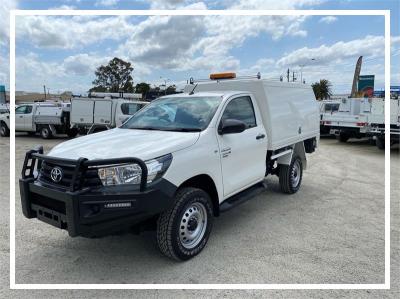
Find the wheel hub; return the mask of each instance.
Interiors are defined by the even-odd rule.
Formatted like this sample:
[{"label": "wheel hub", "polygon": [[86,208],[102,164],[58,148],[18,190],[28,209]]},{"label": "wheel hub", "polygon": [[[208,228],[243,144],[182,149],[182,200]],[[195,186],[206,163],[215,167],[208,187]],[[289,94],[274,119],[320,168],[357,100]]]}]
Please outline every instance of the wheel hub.
[{"label": "wheel hub", "polygon": [[188,222],[188,223],[187,227],[189,231],[193,231],[197,228],[198,224],[198,222],[196,218],[195,217],[191,217]]},{"label": "wheel hub", "polygon": [[188,249],[191,249],[197,246],[201,241],[205,233],[207,226],[207,212],[205,206],[199,202],[195,202],[188,207],[183,214],[180,222],[179,233],[179,238],[182,246]]}]

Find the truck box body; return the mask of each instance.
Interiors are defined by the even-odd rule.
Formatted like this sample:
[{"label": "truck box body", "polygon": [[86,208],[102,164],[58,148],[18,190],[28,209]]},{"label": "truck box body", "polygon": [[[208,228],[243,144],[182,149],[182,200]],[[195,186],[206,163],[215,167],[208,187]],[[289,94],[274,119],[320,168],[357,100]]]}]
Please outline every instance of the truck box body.
[{"label": "truck box body", "polygon": [[95,101],[91,99],[73,99],[71,105],[71,123],[82,124],[92,124],[93,122],[93,117],[94,105]]},{"label": "truck box body", "polygon": [[[198,84],[194,92],[221,91],[238,91],[251,92],[255,97],[261,112],[263,124],[266,129],[268,137],[268,150],[275,150],[294,143],[319,135],[319,108],[315,96],[311,87],[297,83],[291,83],[263,80],[225,80],[221,81],[212,81]],[[189,92],[196,86],[192,84],[185,87],[185,92]]]},{"label": "truck box body", "polygon": [[121,98],[117,99],[105,98],[71,98],[71,123],[73,127],[101,126],[114,127],[119,125],[134,113],[145,105],[147,104],[147,102],[123,99]]},{"label": "truck box body", "polygon": [[47,124],[58,125],[62,124],[62,122],[63,108],[58,106],[44,106],[38,105],[36,109],[36,111],[34,115],[33,120],[35,124]]},{"label": "truck box body", "polygon": [[94,113],[94,123],[97,124],[111,124],[112,122],[112,108],[113,110],[112,100],[103,100],[101,101],[97,101],[95,102]]}]

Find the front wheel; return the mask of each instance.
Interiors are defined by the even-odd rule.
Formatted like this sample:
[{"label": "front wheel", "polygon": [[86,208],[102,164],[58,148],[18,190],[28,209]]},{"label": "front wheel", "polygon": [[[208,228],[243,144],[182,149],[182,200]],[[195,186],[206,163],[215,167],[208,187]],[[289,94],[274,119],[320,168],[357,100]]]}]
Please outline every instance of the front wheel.
[{"label": "front wheel", "polygon": [[285,193],[291,194],[296,193],[299,189],[301,184],[303,171],[302,161],[301,161],[300,157],[296,156],[291,161],[290,165],[279,165],[279,181],[281,190]]},{"label": "front wheel", "polygon": [[189,188],[183,188],[177,192],[175,204],[172,208],[160,214],[157,224],[157,241],[159,249],[162,253],[170,258],[183,261],[192,258],[201,252],[206,245],[212,228],[213,218],[211,199],[207,193],[200,189],[188,187]]}]

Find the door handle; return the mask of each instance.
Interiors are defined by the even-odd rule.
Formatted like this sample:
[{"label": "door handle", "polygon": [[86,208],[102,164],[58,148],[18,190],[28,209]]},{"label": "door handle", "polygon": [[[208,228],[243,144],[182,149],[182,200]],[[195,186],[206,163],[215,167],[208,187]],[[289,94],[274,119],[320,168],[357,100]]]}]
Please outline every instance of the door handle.
[{"label": "door handle", "polygon": [[260,134],[256,136],[256,138],[257,140],[265,138],[265,134]]}]

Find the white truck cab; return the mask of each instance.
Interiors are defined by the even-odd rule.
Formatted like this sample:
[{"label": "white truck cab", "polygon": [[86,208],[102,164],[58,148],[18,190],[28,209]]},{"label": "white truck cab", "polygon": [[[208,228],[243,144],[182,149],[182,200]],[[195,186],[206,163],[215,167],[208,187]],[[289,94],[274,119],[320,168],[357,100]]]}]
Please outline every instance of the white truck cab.
[{"label": "white truck cab", "polygon": [[187,260],[198,254],[205,246],[210,234],[214,217],[251,198],[257,193],[264,190],[266,175],[278,175],[282,192],[292,194],[299,190],[307,163],[306,153],[314,152],[319,139],[319,109],[311,87],[297,83],[276,82],[258,79],[224,79],[227,74],[218,74],[218,80],[188,85],[185,89],[185,93],[165,96],[155,100],[135,114],[120,127],[67,141],[56,146],[45,156],[41,147],[27,152],[20,182],[22,209],[26,217],[39,219],[67,231],[72,236],[101,236],[117,231],[145,226],[156,222],[158,247],[164,255],[177,260]]}]

